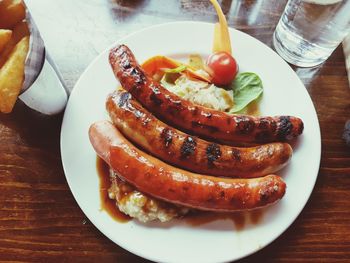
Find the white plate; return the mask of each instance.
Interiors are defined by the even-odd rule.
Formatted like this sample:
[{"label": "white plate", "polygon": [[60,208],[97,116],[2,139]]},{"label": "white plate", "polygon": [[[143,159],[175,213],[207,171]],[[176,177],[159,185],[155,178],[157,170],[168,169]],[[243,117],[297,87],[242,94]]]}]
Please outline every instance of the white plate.
[{"label": "white plate", "polygon": [[[143,224],[133,221],[126,223],[117,223],[105,212],[100,210],[99,181],[96,170],[96,156],[88,138],[88,128],[93,122],[108,118],[105,108],[105,97],[118,86],[108,62],[108,54],[109,48],[96,58],[81,76],[70,97],[63,120],[61,135],[61,151],[63,164],[68,183],[79,205],[91,222],[103,233],[118,245],[135,254],[154,261],[167,262],[219,262],[235,260],[256,252],[274,240],[288,228],[304,207],[313,189],[317,176],[320,162],[321,142],[318,119],[312,102],[303,84],[291,68],[273,51],[262,43],[248,35],[230,28],[234,55],[238,62],[241,71],[249,71],[257,73],[262,79],[264,86],[264,93],[261,103],[261,112],[266,115],[278,115],[287,114],[301,117],[305,125],[304,133],[298,140],[291,164],[281,173],[287,184],[287,193],[280,202],[264,210],[262,220],[256,224],[246,223],[243,229],[236,230],[231,220],[219,220],[199,226],[192,226],[181,220],[175,220],[165,224],[159,223]],[[210,55],[213,32],[213,24],[193,22],[178,22],[155,26],[138,32],[118,41],[129,46],[134,53],[139,62],[158,54],[166,55],[181,59],[185,58],[192,53],[199,53],[205,56]]]}]

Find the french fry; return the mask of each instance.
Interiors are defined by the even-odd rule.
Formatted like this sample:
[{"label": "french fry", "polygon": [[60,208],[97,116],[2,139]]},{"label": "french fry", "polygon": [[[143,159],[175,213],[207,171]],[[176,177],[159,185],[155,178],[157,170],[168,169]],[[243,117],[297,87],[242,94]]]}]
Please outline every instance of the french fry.
[{"label": "french fry", "polygon": [[22,0],[4,0],[0,1],[0,28],[9,29],[11,29],[17,24],[25,18],[25,8],[23,3]]},{"label": "french fry", "polygon": [[1,52],[10,40],[12,35],[12,31],[11,30],[1,29],[0,30],[0,54]]},{"label": "french fry", "polygon": [[23,21],[18,24],[15,27],[12,32],[12,36],[10,40],[9,40],[7,44],[4,48],[2,53],[0,53],[0,68],[4,65],[9,56],[13,49],[19,41],[30,34],[27,23]]},{"label": "french fry", "polygon": [[25,61],[29,48],[29,37],[24,37],[15,47],[9,58],[5,64],[0,70],[0,112],[7,113],[11,112],[17,99],[19,93],[23,84],[24,78],[24,71]]}]

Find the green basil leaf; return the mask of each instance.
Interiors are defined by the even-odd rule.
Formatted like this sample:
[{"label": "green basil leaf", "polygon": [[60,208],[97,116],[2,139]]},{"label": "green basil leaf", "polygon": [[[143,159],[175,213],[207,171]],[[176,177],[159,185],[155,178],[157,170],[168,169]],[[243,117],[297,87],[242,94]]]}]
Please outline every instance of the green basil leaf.
[{"label": "green basil leaf", "polygon": [[259,97],[263,92],[263,87],[262,82],[260,78],[257,74],[249,72],[245,72],[237,75],[232,85],[233,91],[234,105],[230,112],[232,113],[240,111],[246,107],[249,103],[259,98]]}]

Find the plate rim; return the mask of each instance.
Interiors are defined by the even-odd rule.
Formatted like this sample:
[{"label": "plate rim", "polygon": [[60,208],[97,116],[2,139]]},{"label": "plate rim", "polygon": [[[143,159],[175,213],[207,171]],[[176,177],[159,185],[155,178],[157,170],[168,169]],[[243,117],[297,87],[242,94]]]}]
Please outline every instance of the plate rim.
[{"label": "plate rim", "polygon": [[[64,112],[60,129],[60,149],[61,161],[65,177],[69,187],[70,191],[72,194],[79,207],[84,214],[99,232],[105,236],[116,245],[133,254],[140,257],[157,262],[159,262],[159,258],[143,254],[142,252],[118,243],[114,239],[109,232],[101,230],[100,223],[96,221],[93,217],[87,214],[82,207],[78,198],[73,190],[71,181],[67,175],[67,168],[63,160],[62,142],[63,132],[63,128],[65,121],[68,107],[71,102],[70,97],[76,93],[76,87],[79,86],[85,74],[105,53],[116,45],[133,36],[158,27],[165,27],[169,25],[178,25],[191,23],[192,24],[199,24],[207,26],[213,26],[214,23],[202,21],[193,21],[186,20],[182,21],[176,21],[156,24],[132,32],[121,38],[117,39],[110,45],[101,51],[89,64],[80,75],[69,95],[69,96],[66,108]],[[317,173],[307,194],[307,198],[304,202],[300,209],[290,221],[284,230],[272,236],[269,241],[255,249],[252,249],[249,253],[244,253],[238,257],[231,257],[228,261],[236,261],[249,256],[265,248],[286,232],[300,215],[309,201],[316,184],[319,173],[322,151],[322,142],[320,125],[316,109],[313,101],[304,84],[296,73],[285,60],[284,60],[269,46],[260,40],[247,33],[229,26],[229,30],[237,31],[242,34],[246,35],[247,37],[259,42],[272,53],[279,58],[279,60],[287,66],[295,76],[303,87],[306,95],[313,107],[313,114],[317,122],[317,127],[314,127],[317,131],[318,152],[317,159],[318,168]],[[167,262],[173,262],[172,260]]]}]

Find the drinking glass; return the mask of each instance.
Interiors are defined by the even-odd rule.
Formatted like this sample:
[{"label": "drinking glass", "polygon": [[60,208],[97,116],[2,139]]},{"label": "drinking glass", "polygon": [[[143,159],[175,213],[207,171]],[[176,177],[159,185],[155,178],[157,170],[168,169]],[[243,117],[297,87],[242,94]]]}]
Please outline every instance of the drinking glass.
[{"label": "drinking glass", "polygon": [[282,15],[274,33],[273,40],[274,47],[280,56],[290,63],[302,67],[310,67],[315,66],[324,62],[347,35],[350,31],[350,0],[289,0]]}]

